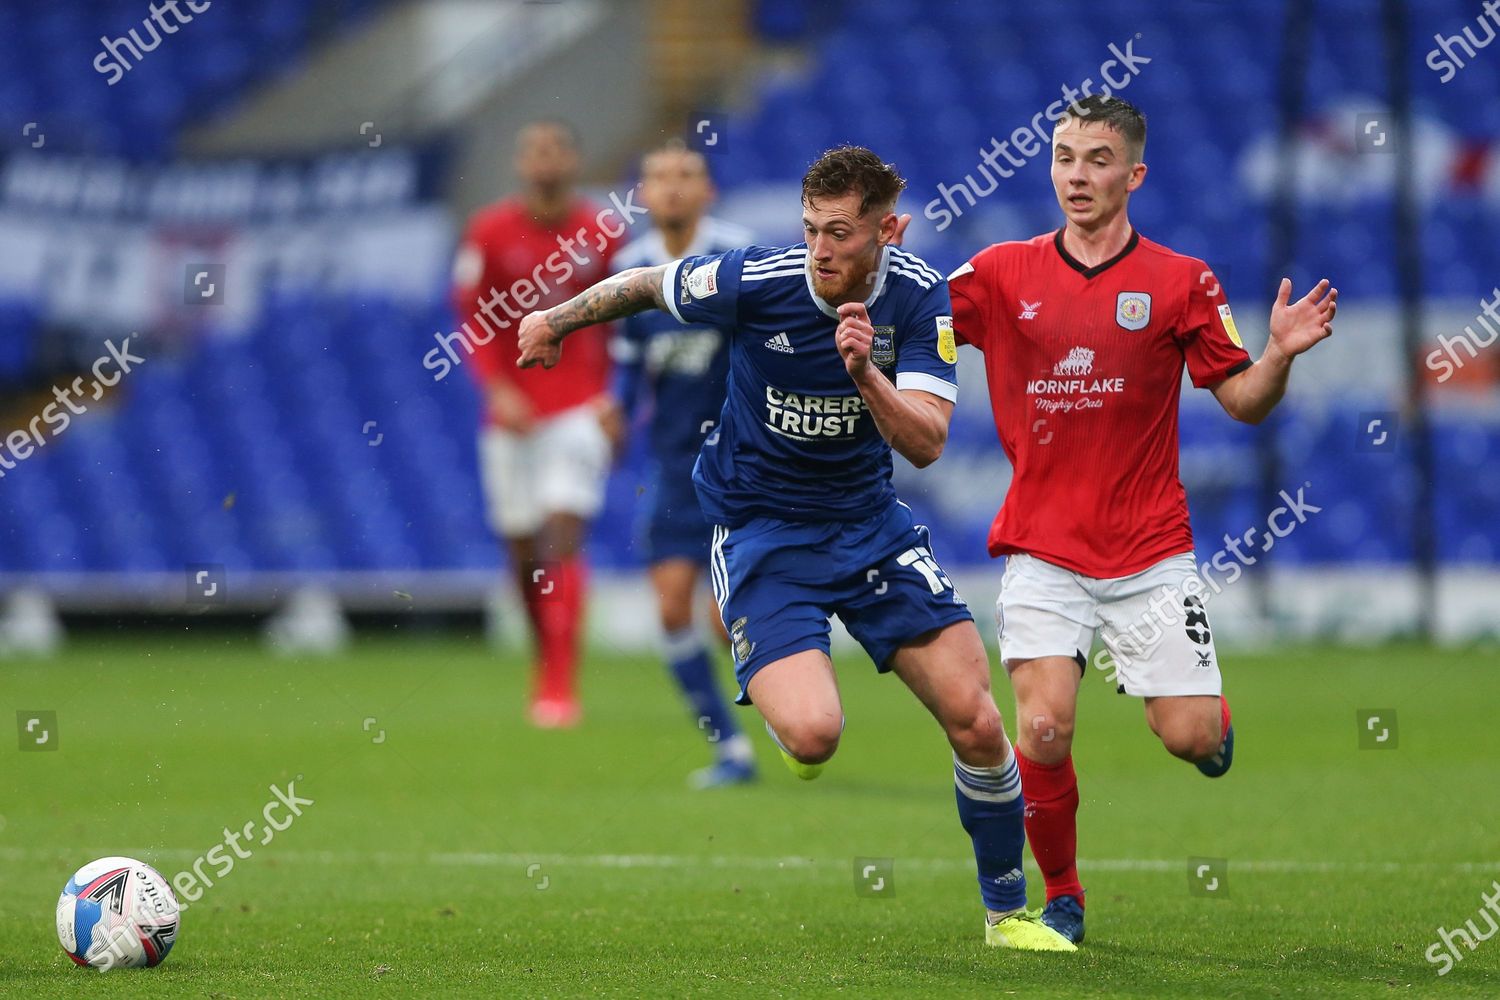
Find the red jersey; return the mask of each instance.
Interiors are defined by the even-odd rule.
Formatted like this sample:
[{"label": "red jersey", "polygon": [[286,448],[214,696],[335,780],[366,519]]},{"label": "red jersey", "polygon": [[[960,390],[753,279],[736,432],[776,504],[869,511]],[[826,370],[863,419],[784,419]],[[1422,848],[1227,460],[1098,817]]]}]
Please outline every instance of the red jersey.
[{"label": "red jersey", "polygon": [[[552,369],[517,369],[519,321],[526,313],[563,303],[613,272],[613,254],[620,244],[625,224],[579,198],[564,219],[552,225],[536,222],[521,199],[513,197],[476,212],[468,225],[455,264],[453,304],[461,322],[466,323],[474,354],[469,360],[481,385],[499,379],[517,386],[530,401],[537,417],[545,417],[580,405],[606,391],[610,374],[608,325],[585,327],[568,336],[560,363]],[[488,313],[480,311],[489,302]]]},{"label": "red jersey", "polygon": [[992,557],[1021,551],[1093,578],[1128,576],[1193,547],[1185,491],[1179,478],[1178,408],[1184,364],[1196,387],[1211,387],[1250,366],[1223,293],[1206,264],[1132,234],[1124,249],[1109,261],[1089,267],[1067,254],[1061,230],[1026,241],[991,245],[949,276],[957,338],[983,350],[994,419],[1003,449],[1014,467],[1013,480],[987,539]]}]

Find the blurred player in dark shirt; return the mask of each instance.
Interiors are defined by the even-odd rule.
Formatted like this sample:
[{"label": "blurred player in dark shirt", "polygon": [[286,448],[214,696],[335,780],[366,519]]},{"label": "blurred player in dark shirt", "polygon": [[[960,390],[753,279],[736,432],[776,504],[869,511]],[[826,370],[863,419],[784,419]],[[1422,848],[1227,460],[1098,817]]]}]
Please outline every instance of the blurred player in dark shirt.
[{"label": "blurred player in dark shirt", "polygon": [[[725,396],[731,330],[706,323],[684,327],[668,311],[652,310],[625,318],[611,347],[615,363],[614,392],[618,406],[609,417],[630,425],[639,410],[650,408],[649,433],[652,467],[646,511],[644,538],[664,636],[664,653],[673,676],[689,704],[695,723],[716,750],[716,763],[693,773],[689,783],[704,788],[750,781],[755,775],[751,744],[739,730],[717,685],[701,632],[694,625],[694,592],[708,565],[711,529],[699,506],[692,479],[693,466],[704,441],[716,427]],[[705,214],[715,195],[704,156],[675,141],[647,154],[642,161],[641,203],[650,211],[654,229],[622,250],[614,260],[618,268],[651,267],[691,255],[720,253],[750,243],[749,233]],[[724,635],[715,613],[715,630]]]}]

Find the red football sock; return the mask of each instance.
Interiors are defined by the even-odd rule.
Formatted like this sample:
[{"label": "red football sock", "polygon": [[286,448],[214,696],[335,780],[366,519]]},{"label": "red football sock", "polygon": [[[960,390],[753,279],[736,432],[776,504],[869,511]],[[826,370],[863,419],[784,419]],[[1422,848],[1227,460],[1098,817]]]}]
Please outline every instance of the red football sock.
[{"label": "red football sock", "polygon": [[1076,896],[1082,906],[1084,892],[1077,874],[1077,844],[1076,815],[1080,799],[1071,756],[1056,765],[1046,765],[1030,760],[1017,751],[1016,755],[1026,802],[1025,830],[1034,857],[1044,877],[1048,900],[1064,895]]},{"label": "red football sock", "polygon": [[544,645],[542,639],[543,631],[542,618],[540,612],[541,603],[537,592],[537,588],[529,585],[522,585],[520,591],[530,626],[534,650],[532,696],[534,700],[540,697],[544,679],[543,658]]},{"label": "red football sock", "polygon": [[550,564],[555,579],[550,590],[544,585],[533,589],[530,600],[535,602],[535,615],[541,659],[541,674],[537,692],[540,699],[571,700],[577,697],[575,683],[582,615],[586,588],[586,567],[581,557],[576,555]]}]

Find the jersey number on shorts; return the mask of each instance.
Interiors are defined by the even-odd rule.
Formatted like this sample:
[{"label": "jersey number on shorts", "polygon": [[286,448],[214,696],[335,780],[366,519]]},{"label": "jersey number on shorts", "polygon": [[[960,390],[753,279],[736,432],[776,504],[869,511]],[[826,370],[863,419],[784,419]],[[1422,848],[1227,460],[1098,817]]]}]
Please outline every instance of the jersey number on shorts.
[{"label": "jersey number on shorts", "polygon": [[932,594],[937,595],[943,593],[945,589],[952,589],[951,583],[925,547],[917,547],[902,552],[897,558],[898,564],[904,567],[912,567],[922,574],[929,586]]},{"label": "jersey number on shorts", "polygon": [[1185,632],[1189,639],[1197,645],[1206,645],[1212,640],[1211,632],[1205,608],[1201,600],[1193,595],[1184,599],[1185,619]]}]

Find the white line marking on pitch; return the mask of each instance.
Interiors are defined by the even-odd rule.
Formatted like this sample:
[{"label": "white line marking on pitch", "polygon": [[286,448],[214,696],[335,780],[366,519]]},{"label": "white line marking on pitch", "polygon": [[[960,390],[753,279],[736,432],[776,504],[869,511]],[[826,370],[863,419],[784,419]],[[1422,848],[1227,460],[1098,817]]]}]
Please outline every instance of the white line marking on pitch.
[{"label": "white line marking on pitch", "polygon": [[[706,855],[453,852],[426,853],[276,850],[265,852],[282,863],[408,865],[418,863],[446,867],[523,867],[537,863],[565,867],[632,869],[707,868],[772,870],[788,869],[813,870],[824,868],[843,870],[849,862],[847,858],[828,858]],[[1419,870],[1465,873],[1500,871],[1500,862],[1357,862],[1262,859],[1231,859],[1230,866],[1237,871],[1276,873],[1316,873],[1349,872],[1394,873]],[[1139,872],[1178,872],[1186,859],[1101,858],[1079,860],[1080,867],[1098,871]],[[30,849],[9,847],[0,849],[0,861],[19,862],[88,856],[91,850],[71,848]],[[974,861],[968,858],[898,858],[898,862],[907,870],[974,871]],[[120,853],[149,860],[192,862],[204,853],[184,848],[130,848]]]}]

